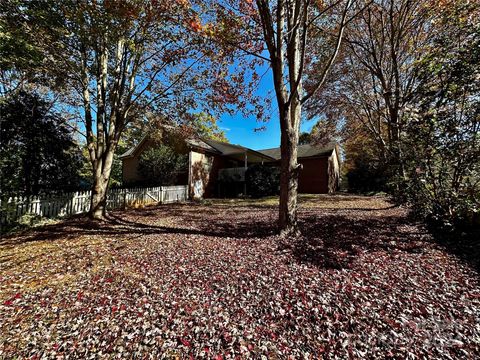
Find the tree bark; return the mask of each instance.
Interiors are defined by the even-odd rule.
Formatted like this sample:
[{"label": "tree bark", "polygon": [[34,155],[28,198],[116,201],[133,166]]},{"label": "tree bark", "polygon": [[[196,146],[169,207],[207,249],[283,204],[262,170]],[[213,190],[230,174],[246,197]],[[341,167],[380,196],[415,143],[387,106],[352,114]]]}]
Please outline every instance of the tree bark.
[{"label": "tree bark", "polygon": [[287,112],[281,115],[282,132],[281,133],[281,167],[280,190],[279,219],[279,225],[280,235],[285,236],[294,236],[298,235],[297,218],[297,205],[298,183],[299,172],[302,166],[297,163],[297,155],[299,127],[301,115],[301,103],[298,101],[292,101]]},{"label": "tree bark", "polygon": [[113,146],[109,147],[101,161],[98,161],[95,169],[94,167],[94,180],[92,188],[91,205],[89,213],[90,218],[94,220],[105,220],[107,215],[107,204],[108,186],[113,162],[114,150],[114,143]]},{"label": "tree bark", "polygon": [[107,199],[107,195],[108,183],[103,176],[98,176],[100,177],[94,176],[94,182],[92,187],[91,206],[89,214],[90,218],[94,220],[105,220],[107,215],[106,205]]},{"label": "tree bark", "polygon": [[257,0],[265,40],[270,56],[274,85],[279,112],[281,132],[281,171],[280,182],[279,231],[282,236],[298,235],[297,222],[297,204],[298,178],[300,167],[297,161],[297,151],[303,92],[302,82],[303,68],[305,53],[308,12],[308,4],[302,0],[290,1],[278,0],[275,12],[275,22],[268,1]]}]

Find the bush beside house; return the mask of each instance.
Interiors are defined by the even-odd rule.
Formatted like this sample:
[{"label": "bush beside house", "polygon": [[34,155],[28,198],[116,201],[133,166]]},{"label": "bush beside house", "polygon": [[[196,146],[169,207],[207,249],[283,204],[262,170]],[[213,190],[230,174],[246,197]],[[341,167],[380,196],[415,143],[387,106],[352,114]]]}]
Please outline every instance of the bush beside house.
[{"label": "bush beside house", "polygon": [[139,161],[138,170],[144,180],[144,185],[173,185],[181,174],[187,172],[188,163],[188,159],[186,155],[180,154],[170,147],[169,146],[160,144],[145,151],[141,156]]},{"label": "bush beside house", "polygon": [[249,167],[246,173],[247,194],[252,197],[257,198],[267,196],[276,195],[279,193],[280,179],[280,169],[277,167],[257,164]]}]

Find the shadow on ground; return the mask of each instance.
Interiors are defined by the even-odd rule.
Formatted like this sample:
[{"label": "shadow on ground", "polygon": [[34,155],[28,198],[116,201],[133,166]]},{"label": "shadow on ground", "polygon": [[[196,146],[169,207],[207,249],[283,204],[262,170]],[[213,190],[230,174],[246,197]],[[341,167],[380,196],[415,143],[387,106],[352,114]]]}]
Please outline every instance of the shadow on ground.
[{"label": "shadow on ground", "polygon": [[[297,261],[314,265],[320,267],[337,269],[350,268],[361,253],[379,251],[416,253],[421,254],[427,248],[439,244],[475,269],[480,273],[480,250],[478,244],[478,234],[465,235],[461,239],[443,236],[437,232],[430,230],[408,218],[405,211],[387,207],[379,209],[353,207],[345,210],[319,209],[309,210],[301,213],[299,220],[302,236],[296,239],[277,239],[279,252],[290,251]],[[222,205],[204,206],[200,204],[175,204],[167,207],[163,206],[112,213],[109,222],[100,223],[91,221],[84,217],[77,217],[61,223],[44,227],[18,235],[9,236],[0,241],[0,246],[13,246],[27,242],[64,240],[72,242],[81,235],[134,239],[151,234],[195,235],[222,238],[226,241],[246,240],[260,241],[276,235],[276,222],[277,210],[276,206],[243,206],[229,207]],[[167,218],[175,219],[173,224],[163,225],[159,220]]]},{"label": "shadow on ground", "polygon": [[480,275],[480,229],[473,229],[473,228],[454,231],[445,231],[444,229],[431,225],[429,227],[429,231],[432,235],[436,243],[443,247],[447,251],[466,263]]}]

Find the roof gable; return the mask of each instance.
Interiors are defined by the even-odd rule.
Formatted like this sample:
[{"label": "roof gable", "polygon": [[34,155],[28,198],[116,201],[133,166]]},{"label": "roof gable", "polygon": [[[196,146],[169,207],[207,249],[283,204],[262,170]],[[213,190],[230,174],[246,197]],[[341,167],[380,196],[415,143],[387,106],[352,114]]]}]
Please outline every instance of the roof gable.
[{"label": "roof gable", "polygon": [[203,141],[224,155],[236,154],[240,152],[244,152],[250,149],[247,148],[239,145],[237,145],[228,143],[215,140],[207,139],[203,139]]},{"label": "roof gable", "polygon": [[[272,160],[281,160],[281,147],[258,150],[254,150],[238,145],[209,139],[191,138],[186,141],[188,145],[210,152],[228,156],[247,152],[250,153],[257,154],[256,156],[266,157]],[[324,146],[318,146],[311,144],[299,145],[297,150],[298,158],[306,158],[322,156],[330,156],[336,147],[336,143],[332,142]],[[120,155],[120,158],[126,158],[134,156],[141,147],[144,142],[148,140],[148,136],[144,136],[136,145]]]},{"label": "roof gable", "polygon": [[147,139],[147,137],[145,134],[138,143],[119,156],[120,159],[126,158],[134,156],[137,151]]},{"label": "roof gable", "polygon": [[192,147],[198,148],[209,152],[216,153],[222,153],[216,149],[217,148],[211,146],[208,142],[202,139],[196,138],[186,139],[187,144]]}]

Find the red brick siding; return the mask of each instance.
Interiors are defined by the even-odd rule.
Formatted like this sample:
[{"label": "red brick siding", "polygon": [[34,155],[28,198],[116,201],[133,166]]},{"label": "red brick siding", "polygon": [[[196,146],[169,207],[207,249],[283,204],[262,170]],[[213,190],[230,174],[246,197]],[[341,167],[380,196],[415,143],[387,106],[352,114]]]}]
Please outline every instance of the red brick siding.
[{"label": "red brick siding", "polygon": [[328,193],[328,159],[326,156],[321,158],[309,159],[299,159],[299,163],[303,165],[303,169],[300,171],[299,178],[299,184],[298,191],[301,193]]}]

